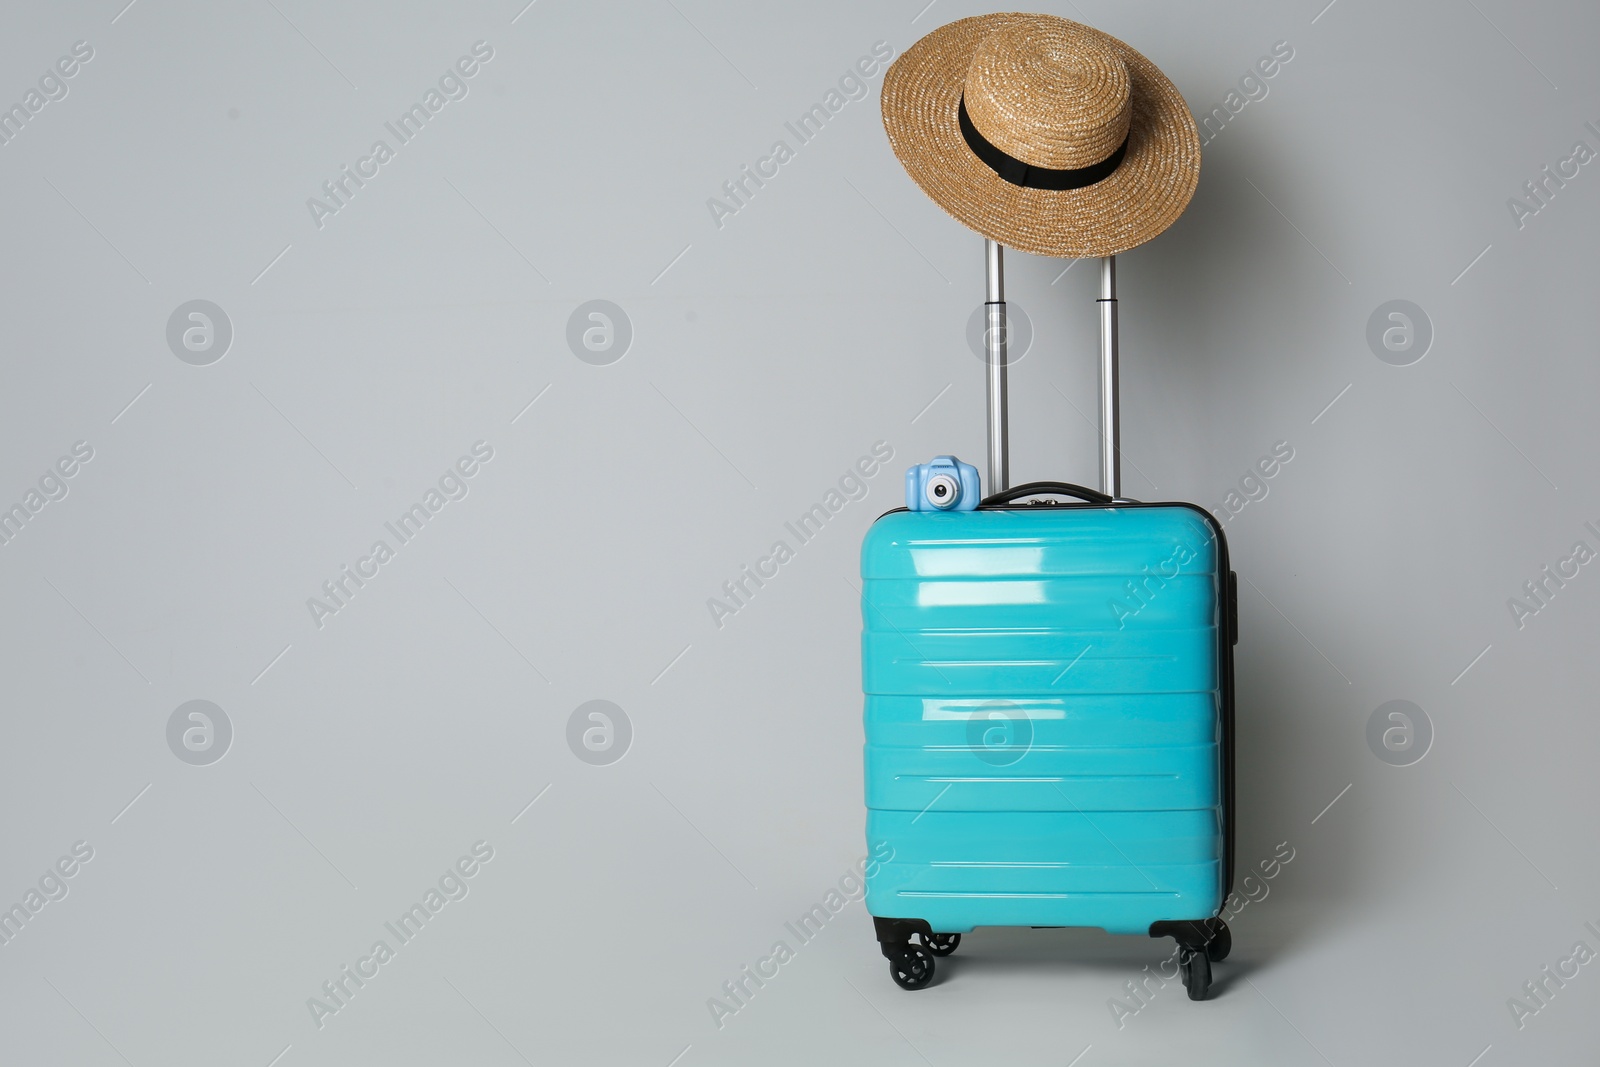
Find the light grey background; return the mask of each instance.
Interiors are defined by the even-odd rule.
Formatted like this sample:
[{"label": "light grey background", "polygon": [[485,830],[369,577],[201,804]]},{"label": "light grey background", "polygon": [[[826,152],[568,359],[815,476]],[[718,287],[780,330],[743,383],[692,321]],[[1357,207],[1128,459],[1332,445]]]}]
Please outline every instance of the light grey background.
[{"label": "light grey background", "polygon": [[[1280,39],[1295,56],[1205,149],[1200,191],[1178,225],[1121,261],[1127,490],[1214,507],[1282,440],[1295,456],[1226,527],[1240,576],[1238,856],[1244,870],[1288,842],[1296,856],[1241,913],[1213,1002],[1192,1004],[1172,982],[1120,1026],[1110,1002],[1170,945],[1082,932],[980,931],[915,995],[894,988],[856,901],[718,1029],[707,1006],[862,856],[856,563],[860,535],[898,496],[902,467],[947,450],[982,465],[982,370],[963,334],[981,291],[981,242],[920,195],[889,152],[876,109],[881,74],[720,228],[706,205],[879,40],[898,54],[935,25],[981,10],[956,3],[749,5],[708,0],[423,4],[97,2],[8,7],[0,27],[0,102],[15,102],[80,39],[95,55],[0,153],[6,211],[0,503],[8,507],[80,439],[95,455],[0,553],[5,703],[0,903],[16,902],[78,840],[95,854],[0,952],[0,1041],[5,1062],[95,1064],[932,1063],[1572,1064],[1593,1062],[1600,969],[1588,964],[1519,1028],[1507,1001],[1599,927],[1593,698],[1600,579],[1586,566],[1519,630],[1506,602],[1600,523],[1594,432],[1597,167],[1585,166],[1519,229],[1506,201],[1600,122],[1593,6],[1484,0],[1046,4],[1125,39],[1159,64],[1203,115]],[[1013,375],[1014,475],[1093,479],[1093,319],[1093,267],[1010,255],[1010,296],[1030,313],[1037,338]],[[890,467],[720,630],[705,604],[880,439],[894,446]],[[495,451],[455,500],[319,630],[306,604],[480,439]],[[495,50],[480,74],[319,230],[306,205],[479,39]],[[480,839],[495,858],[319,1030],[306,1003]],[[1368,315],[1395,298],[1424,308],[1436,336],[1420,363],[1391,367],[1366,345]],[[235,334],[221,361],[194,367],[168,350],[167,317],[194,298],[223,307]],[[593,298],[616,302],[634,329],[625,358],[595,367],[567,349],[568,315]],[[1391,699],[1422,707],[1435,735],[1423,761],[1393,767],[1367,747],[1368,717]],[[168,749],[167,719],[188,700],[214,701],[234,729],[225,758],[197,767]],[[633,726],[625,758],[596,766],[568,750],[568,716],[590,699],[616,702]]]}]

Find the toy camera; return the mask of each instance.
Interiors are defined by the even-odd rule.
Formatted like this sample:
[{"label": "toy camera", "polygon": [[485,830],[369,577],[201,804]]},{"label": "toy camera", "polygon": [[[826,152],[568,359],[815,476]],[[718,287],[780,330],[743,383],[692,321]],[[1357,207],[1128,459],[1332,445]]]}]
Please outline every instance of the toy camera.
[{"label": "toy camera", "polygon": [[906,473],[906,506],[912,511],[962,511],[976,509],[980,499],[980,481],[977,469],[972,465],[963,463],[953,456],[937,456],[933,461],[909,468]]}]

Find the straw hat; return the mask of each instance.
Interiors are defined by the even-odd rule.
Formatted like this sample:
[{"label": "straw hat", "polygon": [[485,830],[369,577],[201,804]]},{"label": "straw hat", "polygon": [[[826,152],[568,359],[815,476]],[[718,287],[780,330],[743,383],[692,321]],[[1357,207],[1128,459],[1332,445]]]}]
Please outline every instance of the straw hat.
[{"label": "straw hat", "polygon": [[962,224],[1004,245],[1039,255],[1074,258],[1105,256],[1127,251],[1158,235],[1179,218],[1199,180],[1200,144],[1195,122],[1177,89],[1149,60],[1119,40],[1082,24],[1044,14],[1000,13],[963,19],[929,32],[901,56],[886,74],[882,92],[882,117],[894,152],[921,189]]}]

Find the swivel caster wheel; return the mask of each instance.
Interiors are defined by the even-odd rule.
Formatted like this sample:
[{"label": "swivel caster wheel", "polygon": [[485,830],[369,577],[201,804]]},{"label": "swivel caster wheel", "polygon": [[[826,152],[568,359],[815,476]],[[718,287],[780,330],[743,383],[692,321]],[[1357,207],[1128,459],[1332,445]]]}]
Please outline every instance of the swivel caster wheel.
[{"label": "swivel caster wheel", "polygon": [[1182,980],[1190,999],[1197,1001],[1206,1000],[1209,995],[1212,976],[1209,956],[1207,952],[1187,949],[1180,949],[1179,961]]},{"label": "swivel caster wheel", "polygon": [[927,947],[908,943],[900,947],[889,960],[891,976],[900,987],[907,990],[915,990],[923,988],[931,982],[935,968],[933,955]]},{"label": "swivel caster wheel", "polygon": [[925,940],[925,946],[935,956],[943,957],[952,954],[960,944],[961,934],[933,934]]}]

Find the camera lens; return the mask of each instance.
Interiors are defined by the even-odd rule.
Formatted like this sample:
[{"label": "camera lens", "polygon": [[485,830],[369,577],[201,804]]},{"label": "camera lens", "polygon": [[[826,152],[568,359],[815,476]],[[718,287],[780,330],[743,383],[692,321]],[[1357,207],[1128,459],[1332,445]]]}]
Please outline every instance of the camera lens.
[{"label": "camera lens", "polygon": [[934,508],[944,510],[953,507],[959,498],[960,492],[959,483],[948,474],[938,474],[928,480],[925,490],[926,499]]}]

